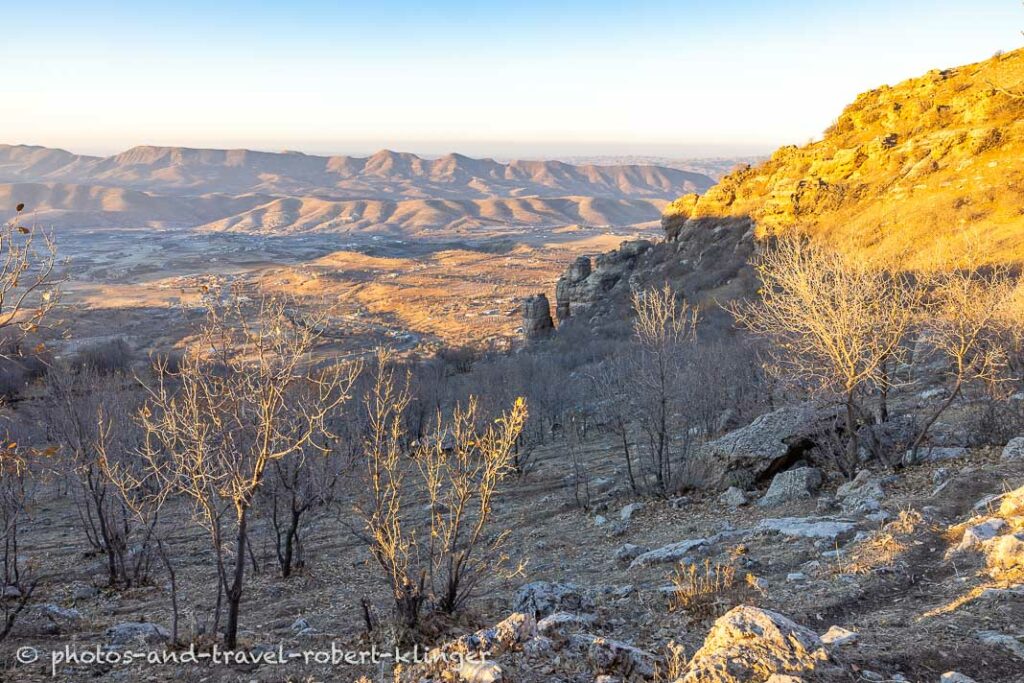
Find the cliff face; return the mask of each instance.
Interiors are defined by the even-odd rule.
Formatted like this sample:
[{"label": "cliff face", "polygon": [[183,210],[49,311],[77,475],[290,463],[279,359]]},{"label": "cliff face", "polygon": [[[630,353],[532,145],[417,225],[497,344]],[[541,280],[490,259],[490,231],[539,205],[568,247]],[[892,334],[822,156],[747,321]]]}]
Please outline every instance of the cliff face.
[{"label": "cliff face", "polygon": [[[605,255],[607,262],[626,263],[630,271],[617,273],[617,282],[657,284],[668,280],[691,301],[719,301],[755,292],[758,280],[747,264],[763,239],[796,231],[822,239],[864,257],[892,259],[909,268],[941,267],[952,262],[964,248],[980,248],[989,262],[1024,263],[1024,49],[971,65],[930,72],[921,77],[866,92],[849,105],[819,141],[801,147],[783,146],[762,164],[733,171],[703,195],[687,194],[666,206],[662,222],[667,238],[637,258]],[[603,297],[592,273],[580,282],[578,262],[559,281],[558,311],[599,310],[622,304],[613,287]]]}]

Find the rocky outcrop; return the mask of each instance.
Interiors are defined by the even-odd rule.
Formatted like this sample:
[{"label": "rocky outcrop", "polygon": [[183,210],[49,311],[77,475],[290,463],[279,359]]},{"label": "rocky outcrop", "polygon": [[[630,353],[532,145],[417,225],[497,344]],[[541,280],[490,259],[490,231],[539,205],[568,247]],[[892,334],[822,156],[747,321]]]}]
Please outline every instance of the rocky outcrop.
[{"label": "rocky outcrop", "polygon": [[835,411],[817,409],[806,405],[777,410],[760,416],[747,426],[729,433],[705,445],[701,454],[715,465],[712,469],[718,476],[717,484],[722,488],[733,486],[745,488],[757,482],[766,480],[798,463],[809,449],[813,447],[816,439],[830,423]]},{"label": "rocky outcrop", "polygon": [[702,645],[688,664],[684,674],[676,683],[750,683],[754,681],[765,681],[774,674],[791,674],[795,675],[817,673],[833,667],[826,646],[814,632],[793,622],[784,616],[775,612],[748,606],[741,606],[733,609],[717,620]]},{"label": "rocky outcrop", "polygon": [[554,329],[554,324],[551,314],[549,301],[544,293],[540,293],[522,300],[522,331],[524,339],[529,341],[544,338],[550,335]]},{"label": "rocky outcrop", "polygon": [[575,311],[590,307],[611,296],[613,289],[623,293],[628,290],[629,279],[641,256],[648,252],[654,245],[648,240],[635,240],[622,243],[618,249],[598,256],[591,262],[590,257],[584,256],[578,257],[569,268],[559,279],[556,285],[556,309],[559,322],[571,318]]}]

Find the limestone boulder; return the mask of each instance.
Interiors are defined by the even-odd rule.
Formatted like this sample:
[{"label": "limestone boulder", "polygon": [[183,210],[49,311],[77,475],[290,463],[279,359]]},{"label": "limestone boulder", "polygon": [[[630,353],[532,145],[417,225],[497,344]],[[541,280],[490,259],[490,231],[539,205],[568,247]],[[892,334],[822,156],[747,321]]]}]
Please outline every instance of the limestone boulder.
[{"label": "limestone boulder", "polygon": [[826,646],[814,632],[795,623],[779,613],[749,606],[740,606],[731,610],[715,622],[700,648],[689,662],[682,677],[675,683],[748,683],[767,680],[773,675],[797,675],[816,673],[833,666]]}]

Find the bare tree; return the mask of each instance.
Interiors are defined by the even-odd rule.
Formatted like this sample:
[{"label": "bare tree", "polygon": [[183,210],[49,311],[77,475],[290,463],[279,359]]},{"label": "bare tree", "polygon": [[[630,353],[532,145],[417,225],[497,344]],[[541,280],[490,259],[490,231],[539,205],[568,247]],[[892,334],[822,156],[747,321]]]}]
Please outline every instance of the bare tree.
[{"label": "bare tree", "polygon": [[777,343],[773,363],[791,380],[820,395],[837,395],[845,410],[848,461],[856,462],[859,447],[858,426],[867,416],[865,400],[881,384],[888,385],[882,369],[902,358],[904,351],[902,343],[919,312],[924,290],[911,276],[849,258],[836,251],[798,237],[786,237],[765,252],[755,264],[763,283],[757,299],[730,307],[739,323],[753,332],[770,337]]},{"label": "bare tree", "polygon": [[[0,355],[7,363],[18,363],[22,341],[37,330],[58,301],[61,280],[53,275],[57,260],[56,244],[49,234],[22,224],[24,204],[17,204],[15,218],[0,225],[0,330],[7,343]],[[4,584],[0,602],[3,620],[0,624],[0,641],[8,636],[17,618],[29,603],[36,585],[36,579],[28,568],[22,566],[19,557],[19,525],[27,511],[34,488],[34,478],[40,472],[33,470],[32,461],[53,454],[52,450],[40,451],[20,445],[8,435],[0,446],[0,523],[2,527],[4,547]]]},{"label": "bare tree", "polygon": [[967,266],[939,272],[930,280],[927,312],[923,320],[923,339],[929,346],[932,354],[939,357],[948,367],[946,374],[947,396],[925,420],[911,446],[910,460],[915,461],[930,428],[972,382],[997,382],[1004,376],[1007,363],[1007,351],[1003,344],[1007,325],[1012,324],[1010,311],[1018,292],[1016,279],[1007,266]]},{"label": "bare tree", "polygon": [[88,543],[106,558],[108,585],[125,587],[138,584],[146,579],[153,557],[149,543],[153,526],[140,526],[121,493],[105,473],[103,461],[118,464],[134,456],[141,441],[141,435],[133,417],[140,401],[124,376],[101,376],[96,371],[83,367],[77,371],[60,362],[48,372],[44,397],[45,419],[50,439],[56,443],[62,455],[66,473],[69,477],[81,526]]},{"label": "bare tree", "polygon": [[658,492],[663,495],[669,493],[673,479],[674,436],[688,431],[676,422],[682,417],[678,400],[682,381],[682,352],[686,341],[693,340],[699,318],[698,310],[681,299],[667,283],[661,289],[633,290],[631,300],[635,317],[633,325],[637,346],[632,372],[633,395],[640,425],[646,436],[648,451]]},{"label": "bare tree", "polygon": [[196,342],[182,358],[179,369],[172,371],[164,361],[158,362],[156,385],[147,387],[149,399],[139,416],[147,437],[142,452],[148,466],[147,476],[155,477],[163,488],[194,503],[199,522],[207,529],[214,550],[219,584],[214,629],[219,622],[221,596],[227,601],[226,647],[236,647],[240,605],[243,593],[250,514],[271,465],[291,457],[307,449],[323,448],[327,416],[346,400],[359,368],[355,365],[330,365],[321,369],[311,367],[309,355],[315,348],[327,321],[326,312],[301,320],[282,300],[263,297],[251,307],[244,298],[233,294],[227,300],[213,303]]},{"label": "bare tree", "polygon": [[17,216],[0,227],[0,330],[15,330],[22,337],[37,331],[43,321],[57,304],[63,279],[54,274],[58,262],[56,244],[51,235],[33,226],[26,226],[22,219],[23,203],[17,207]]}]

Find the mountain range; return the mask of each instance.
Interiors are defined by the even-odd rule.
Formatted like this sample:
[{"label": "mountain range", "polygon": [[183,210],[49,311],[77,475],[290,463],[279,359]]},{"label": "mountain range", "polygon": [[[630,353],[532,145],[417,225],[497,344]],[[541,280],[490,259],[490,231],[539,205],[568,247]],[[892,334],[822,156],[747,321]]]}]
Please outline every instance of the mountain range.
[{"label": "mountain range", "polygon": [[715,182],[704,174],[650,165],[574,165],[556,161],[513,161],[506,163],[451,154],[435,159],[384,150],[368,157],[318,156],[306,154],[142,146],[108,157],[82,156],[58,149],[20,145],[0,145],[0,211],[10,212],[17,203],[25,203],[37,222],[58,227],[121,227],[174,226],[271,233],[276,231],[389,229],[406,232],[424,229],[451,229],[490,225],[634,225],[658,220],[666,201],[684,192],[703,192]]}]

